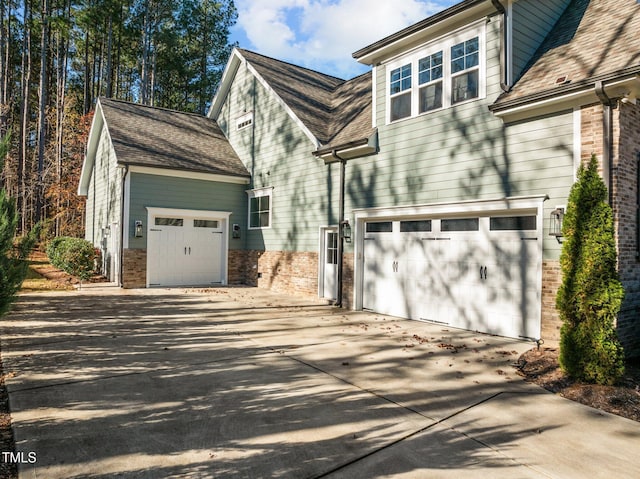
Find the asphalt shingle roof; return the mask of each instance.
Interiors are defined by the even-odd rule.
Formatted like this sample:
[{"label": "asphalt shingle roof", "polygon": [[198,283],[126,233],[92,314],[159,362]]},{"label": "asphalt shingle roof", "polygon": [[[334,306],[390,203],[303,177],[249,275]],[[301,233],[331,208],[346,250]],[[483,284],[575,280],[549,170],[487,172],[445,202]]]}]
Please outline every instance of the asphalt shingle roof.
[{"label": "asphalt shingle roof", "polygon": [[243,49],[239,49],[240,53],[256,70],[319,141],[324,145],[333,144],[337,145],[368,137],[373,131],[371,125],[372,89],[370,72],[348,81],[268,57]]},{"label": "asphalt shingle roof", "polygon": [[249,177],[249,173],[240,160],[215,121],[200,115],[146,106],[117,100],[101,98],[100,102],[118,162],[123,164],[209,173],[232,176]]},{"label": "asphalt shingle roof", "polygon": [[496,103],[499,104],[525,98],[542,92],[567,89],[555,83],[558,78],[566,76],[570,85],[579,85],[593,79],[624,72],[635,67],[640,67],[640,3],[636,0],[573,0],[563,14],[531,60],[528,67],[509,93],[503,94]]}]

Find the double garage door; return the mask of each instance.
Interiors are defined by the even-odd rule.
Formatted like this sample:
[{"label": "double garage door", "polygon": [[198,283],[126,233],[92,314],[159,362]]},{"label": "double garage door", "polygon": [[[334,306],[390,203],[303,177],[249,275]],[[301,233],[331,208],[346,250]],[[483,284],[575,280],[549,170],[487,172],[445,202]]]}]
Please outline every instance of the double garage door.
[{"label": "double garage door", "polygon": [[364,308],[391,315],[414,319],[431,321],[461,328],[511,337],[540,338],[540,312],[542,244],[536,214],[512,216],[481,216],[450,218],[379,220],[364,223],[364,260],[362,304]]},{"label": "double garage door", "polygon": [[183,215],[162,215],[150,215],[147,244],[147,281],[149,286],[180,286],[213,285],[222,283],[224,274],[224,237],[223,219],[200,218]]}]

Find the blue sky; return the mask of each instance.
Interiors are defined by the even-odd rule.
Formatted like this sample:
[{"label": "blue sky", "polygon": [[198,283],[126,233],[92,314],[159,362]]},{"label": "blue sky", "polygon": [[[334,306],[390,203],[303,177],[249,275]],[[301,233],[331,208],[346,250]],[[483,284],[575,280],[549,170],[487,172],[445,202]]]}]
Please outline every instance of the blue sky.
[{"label": "blue sky", "polygon": [[352,57],[353,52],[459,2],[461,0],[234,0],[239,14],[238,20],[231,33],[231,41],[237,41],[241,47],[269,56],[313,69],[342,78],[348,79],[366,71],[368,67],[358,64]]}]

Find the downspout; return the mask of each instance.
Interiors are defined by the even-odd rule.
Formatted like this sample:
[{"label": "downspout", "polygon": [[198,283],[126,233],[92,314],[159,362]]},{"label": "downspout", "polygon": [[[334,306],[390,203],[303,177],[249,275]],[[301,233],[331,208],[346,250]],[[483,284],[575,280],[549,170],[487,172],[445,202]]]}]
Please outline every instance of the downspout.
[{"label": "downspout", "polygon": [[605,91],[603,81],[597,81],[595,84],[595,92],[603,106],[603,177],[607,187],[609,195],[609,204],[613,206],[612,177],[612,167],[611,169],[612,155],[613,119],[613,109],[617,103],[609,97]]},{"label": "downspout", "polygon": [[342,299],[343,291],[343,267],[344,239],[342,226],[344,219],[345,185],[345,174],[346,160],[337,154],[336,150],[332,150],[331,156],[340,162],[340,176],[339,199],[338,224],[338,237],[337,254],[338,258],[337,285],[336,299],[335,306],[342,307],[343,303]]},{"label": "downspout", "polygon": [[125,185],[128,174],[128,165],[125,164],[124,167],[121,185],[121,204],[120,208],[121,210],[120,227],[119,258],[119,270],[117,279],[119,287],[123,288],[123,278],[124,256],[124,245],[125,223],[124,225],[125,217]]},{"label": "downspout", "polygon": [[491,0],[494,7],[502,16],[502,19],[500,27],[500,34],[501,38],[500,47],[500,59],[501,73],[500,86],[503,91],[506,92],[510,91],[510,86],[508,85],[507,70],[507,54],[508,32],[506,27],[507,17],[507,12],[504,6],[499,0]]}]

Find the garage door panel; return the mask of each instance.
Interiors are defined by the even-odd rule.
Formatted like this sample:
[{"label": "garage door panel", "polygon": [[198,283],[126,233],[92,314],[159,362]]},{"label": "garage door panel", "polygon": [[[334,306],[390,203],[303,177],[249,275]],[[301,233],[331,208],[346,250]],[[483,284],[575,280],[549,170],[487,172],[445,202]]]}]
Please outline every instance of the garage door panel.
[{"label": "garage door panel", "polygon": [[[542,243],[538,239],[539,231],[505,231],[505,226],[533,223],[510,219],[494,223],[504,229],[495,231],[490,228],[489,216],[480,217],[474,228],[461,229],[472,221],[461,220],[447,223],[448,231],[439,231],[437,219],[435,230],[426,232],[411,232],[394,229],[365,242],[364,299],[364,306],[385,313],[416,319],[425,319],[467,329],[514,337],[537,337],[540,333],[540,276]],[[399,304],[393,304],[393,295]],[[394,225],[403,224],[399,219]]]},{"label": "garage door panel", "polygon": [[151,224],[156,225],[150,228],[147,245],[148,277],[149,286],[188,286],[220,284],[223,278],[223,251],[224,245],[222,239],[221,220],[200,220],[188,217],[174,218],[163,217],[153,219]]}]

